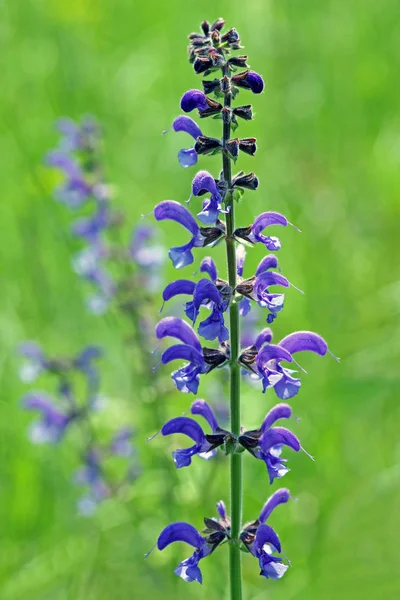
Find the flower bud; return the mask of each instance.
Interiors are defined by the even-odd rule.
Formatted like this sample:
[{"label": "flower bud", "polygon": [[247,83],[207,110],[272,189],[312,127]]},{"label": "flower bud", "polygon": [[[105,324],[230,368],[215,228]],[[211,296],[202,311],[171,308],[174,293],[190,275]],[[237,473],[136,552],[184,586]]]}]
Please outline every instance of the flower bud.
[{"label": "flower bud", "polygon": [[210,154],[221,149],[221,143],[218,139],[205,136],[199,136],[196,141],[194,148],[197,154]]},{"label": "flower bud", "polygon": [[253,93],[258,94],[262,92],[264,88],[264,83],[262,77],[258,74],[252,71],[245,71],[232,77],[232,83],[237,86],[242,88],[251,90]]},{"label": "flower bud", "polygon": [[252,106],[250,105],[245,105],[243,106],[237,107],[233,109],[233,113],[237,116],[245,120],[252,120],[253,116],[252,110]]},{"label": "flower bud", "polygon": [[257,177],[253,171],[247,175],[242,171],[234,177],[232,182],[233,186],[241,187],[247,189],[254,190],[258,188],[259,182]]},{"label": "flower bud", "polygon": [[211,26],[211,31],[215,31],[215,30],[219,31],[223,28],[225,24],[225,20],[221,18],[218,18]]},{"label": "flower bud", "polygon": [[256,142],[256,138],[244,138],[240,140],[239,141],[239,149],[248,154],[252,156],[254,155],[257,149]]},{"label": "flower bud", "polygon": [[202,81],[204,92],[207,95],[216,91],[220,91],[220,81],[219,79],[215,79],[213,80],[204,80]]}]

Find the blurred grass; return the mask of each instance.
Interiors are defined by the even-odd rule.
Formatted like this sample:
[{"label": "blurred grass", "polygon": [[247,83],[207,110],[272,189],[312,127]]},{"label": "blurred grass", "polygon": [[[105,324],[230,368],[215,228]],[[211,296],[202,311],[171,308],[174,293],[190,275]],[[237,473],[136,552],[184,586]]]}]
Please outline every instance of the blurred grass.
[{"label": "blurred grass", "polygon": [[[21,339],[37,339],[53,352],[72,352],[89,341],[107,346],[103,388],[134,422],[138,412],[136,390],[130,378],[130,355],[123,345],[123,324],[88,316],[83,305],[84,290],[70,268],[70,254],[75,245],[68,232],[70,214],[51,199],[55,176],[41,165],[43,154],[56,142],[51,123],[60,115],[95,114],[105,127],[107,168],[110,180],[119,187],[119,201],[132,223],[164,198],[187,199],[193,172],[180,169],[175,154],[185,143],[179,135],[159,136],[178,113],[180,94],[200,84],[185,59],[186,36],[204,19],[222,16],[239,29],[253,68],[265,76],[267,93],[253,99],[256,121],[241,126],[240,135],[259,137],[257,158],[243,157],[239,168],[255,170],[262,182],[259,191],[245,195],[238,221],[246,225],[260,210],[280,210],[303,231],[283,231],[280,259],[285,276],[307,292],[304,298],[289,290],[285,310],[274,328],[277,339],[295,329],[313,329],[324,335],[342,363],[305,356],[302,362],[309,372],[293,408],[301,420],[295,428],[315,464],[302,455],[289,457],[293,470],[284,481],[298,500],[272,517],[294,567],[281,582],[267,582],[259,577],[256,561],[244,556],[245,598],[287,600],[397,598],[400,593],[398,537],[400,533],[399,368],[400,341],[399,212],[400,122],[398,112],[399,5],[395,0],[316,1],[230,1],[194,3],[69,0],[65,2],[15,0],[1,3],[0,25],[2,89],[0,100],[1,220],[1,435],[0,503],[1,521],[0,597],[5,600],[121,600],[148,597],[217,599],[227,597],[226,546],[204,562],[204,589],[178,581],[172,570],[188,549],[176,548],[141,559],[170,518],[189,521],[200,528],[203,515],[213,516],[217,499],[228,498],[226,465],[196,461],[190,469],[177,472],[171,506],[160,505],[160,488],[170,485],[171,472],[161,468],[161,455],[175,447],[166,440],[143,443],[150,432],[137,422],[144,475],[124,502],[107,502],[92,521],[74,515],[75,490],[69,481],[75,453],[68,443],[53,452],[32,446],[24,435],[29,417],[20,410],[19,399],[25,390],[18,380],[14,348]],[[246,457],[244,520],[254,518],[270,491],[262,466]],[[243,424],[254,427],[275,399],[248,388],[244,395]],[[188,408],[189,398],[173,393],[168,383],[164,410],[171,418]],[[219,167],[217,159],[202,159],[201,165],[215,173]],[[263,252],[255,248],[247,264],[248,274]],[[180,230],[172,225],[164,228],[167,242]],[[217,124],[211,123],[208,132],[218,135]]]}]

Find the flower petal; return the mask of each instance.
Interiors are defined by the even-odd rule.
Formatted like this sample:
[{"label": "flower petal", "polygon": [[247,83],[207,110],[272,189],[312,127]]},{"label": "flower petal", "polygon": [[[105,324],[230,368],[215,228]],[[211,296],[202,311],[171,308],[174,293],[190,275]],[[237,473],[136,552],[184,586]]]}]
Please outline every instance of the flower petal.
[{"label": "flower petal", "polygon": [[254,543],[254,549],[258,555],[266,543],[271,544],[280,554],[281,550],[281,544],[278,536],[272,528],[272,527],[262,523],[257,530],[256,537]]},{"label": "flower petal", "polygon": [[191,345],[183,344],[178,344],[172,346],[163,352],[161,358],[162,364],[167,364],[174,360],[185,360],[196,366],[204,366],[204,359],[202,353],[201,353]]},{"label": "flower petal", "polygon": [[185,280],[181,279],[183,280],[178,280],[174,281],[167,285],[163,292],[162,297],[165,302],[169,300],[177,295],[193,295],[194,290],[196,285],[193,281],[189,280]]},{"label": "flower petal", "polygon": [[260,445],[264,452],[266,452],[274,446],[283,444],[291,448],[297,452],[301,449],[300,443],[297,437],[291,432],[287,429],[282,427],[275,427],[270,429],[265,432],[260,440]]},{"label": "flower petal", "polygon": [[279,345],[287,350],[292,354],[301,351],[310,351],[323,356],[327,353],[328,347],[324,339],[317,334],[309,331],[299,331],[288,335],[279,342]]},{"label": "flower petal", "polygon": [[257,73],[253,71],[249,71],[246,76],[245,78],[246,82],[253,93],[258,94],[262,92],[264,88],[264,82],[261,76]]},{"label": "flower petal", "polygon": [[256,218],[252,226],[252,231],[255,236],[258,236],[265,228],[269,226],[276,225],[287,226],[288,224],[287,218],[280,214],[275,212],[269,211],[261,214]]},{"label": "flower petal", "polygon": [[206,279],[201,279],[196,285],[193,297],[194,306],[199,309],[201,305],[211,301],[217,305],[221,303],[222,299],[220,294],[214,283]]},{"label": "flower petal", "polygon": [[166,317],[158,323],[155,330],[157,338],[161,339],[168,336],[170,337],[174,337],[182,342],[191,346],[201,352],[202,350],[198,337],[190,325],[181,319],[174,317]]},{"label": "flower petal", "polygon": [[178,202],[171,200],[166,200],[157,205],[154,210],[154,214],[157,221],[168,220],[172,220],[182,225],[195,236],[199,233],[199,228],[194,218],[188,210]]},{"label": "flower petal", "polygon": [[162,550],[172,543],[182,541],[196,548],[201,548],[206,543],[198,531],[193,526],[188,523],[182,522],[176,522],[167,526],[161,533],[158,539],[157,544],[158,549]]},{"label": "flower petal", "polygon": [[192,419],[187,417],[178,417],[170,420],[162,427],[161,432],[163,436],[174,434],[182,434],[187,436],[191,438],[196,444],[201,445],[205,441],[205,437],[204,433],[202,429],[198,423]]},{"label": "flower petal", "polygon": [[259,518],[259,522],[263,523],[268,519],[270,515],[276,507],[280,504],[287,503],[290,497],[289,489],[281,488],[274,493],[267,501],[262,509]]},{"label": "flower petal", "polygon": [[291,354],[285,349],[280,347],[279,345],[269,344],[268,346],[264,346],[259,352],[257,356],[257,365],[262,365],[273,359],[278,361],[285,360],[289,362],[293,361]]},{"label": "flower petal", "polygon": [[197,399],[192,403],[191,408],[191,413],[202,416],[209,424],[214,433],[219,427],[216,417],[211,407],[205,400],[201,399]]},{"label": "flower petal", "polygon": [[178,153],[178,160],[181,166],[185,168],[192,166],[194,166],[198,161],[198,155],[195,149],[193,148],[190,148],[186,149],[181,149]]},{"label": "flower petal", "polygon": [[272,330],[269,328],[264,328],[257,337],[255,341],[255,345],[259,350],[265,343],[269,343],[272,341],[273,335]]},{"label": "flower petal", "polygon": [[292,411],[291,407],[287,404],[283,403],[278,404],[269,411],[264,419],[263,424],[262,422],[261,430],[263,433],[273,425],[277,421],[283,418],[287,419],[291,417]]},{"label": "flower petal", "polygon": [[279,267],[278,266],[278,261],[275,255],[271,254],[269,254],[262,259],[258,265],[255,275],[257,277],[262,273],[270,269]]},{"label": "flower petal", "polygon": [[176,118],[173,123],[173,128],[175,132],[180,132],[182,131],[187,133],[195,139],[202,135],[202,131],[194,120],[189,117],[183,115]]},{"label": "flower petal", "polygon": [[215,282],[218,276],[217,272],[217,268],[215,263],[213,259],[210,257],[206,257],[201,261],[200,268],[200,272],[204,272],[208,274],[213,282]]},{"label": "flower petal", "polygon": [[183,111],[187,113],[192,111],[195,109],[203,110],[207,110],[208,106],[205,94],[201,90],[195,89],[191,89],[184,94],[181,99],[180,106]]},{"label": "flower petal", "polygon": [[200,196],[208,192],[217,197],[218,200],[220,200],[220,193],[214,178],[210,173],[204,170],[200,170],[195,176],[192,182],[192,192],[194,196]]}]

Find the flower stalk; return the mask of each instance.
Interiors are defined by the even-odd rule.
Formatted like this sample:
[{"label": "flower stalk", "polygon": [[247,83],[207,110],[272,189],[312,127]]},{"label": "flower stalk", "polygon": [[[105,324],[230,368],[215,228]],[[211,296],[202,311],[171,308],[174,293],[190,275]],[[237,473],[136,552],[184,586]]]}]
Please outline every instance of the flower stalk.
[{"label": "flower stalk", "polygon": [[[234,452],[230,458],[231,462],[230,466],[231,486],[230,492],[231,506],[231,532],[230,555],[230,587],[232,600],[241,600],[242,596],[241,585],[241,555],[239,541],[242,513],[242,454]],[[223,170],[223,179],[226,187],[225,198],[225,206],[228,211],[226,219],[226,249],[229,286],[233,291],[237,284],[235,241],[233,235],[235,228],[235,213],[234,198],[232,190],[231,160],[227,151],[226,146],[230,139],[231,129],[230,119],[225,119],[223,123],[223,150],[222,154]],[[230,372],[230,407],[231,429],[233,435],[240,436],[240,367],[238,361],[240,350],[239,344],[240,332],[238,304],[233,300],[230,307],[230,348],[231,358],[229,366]],[[228,81],[224,95],[224,107],[230,110],[231,104],[231,81],[228,63],[222,68],[222,74]]]}]

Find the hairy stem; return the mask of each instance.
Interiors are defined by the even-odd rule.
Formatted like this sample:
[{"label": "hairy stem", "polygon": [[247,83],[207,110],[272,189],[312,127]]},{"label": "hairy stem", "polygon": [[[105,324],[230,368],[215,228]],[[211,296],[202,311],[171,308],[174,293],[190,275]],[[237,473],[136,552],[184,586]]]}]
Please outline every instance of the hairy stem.
[{"label": "hairy stem", "polygon": [[[231,457],[231,532],[230,555],[230,578],[231,600],[242,600],[241,574],[241,555],[239,543],[239,537],[241,526],[242,500],[242,461],[241,454],[233,453]],[[231,431],[236,436],[240,434],[240,369],[238,361],[239,353],[239,317],[238,304],[233,301],[230,306],[230,349],[231,353],[230,368],[230,405]],[[226,217],[226,242],[228,273],[229,284],[233,290],[236,286],[236,259],[235,242],[233,238],[234,224],[234,199],[231,191],[232,185],[231,160],[225,149],[225,145],[230,140],[231,126],[228,118],[223,125],[223,175],[227,188],[225,199],[226,205],[230,207]],[[230,108],[231,104],[231,92],[227,91],[224,96],[224,106]],[[223,76],[230,77],[229,66],[224,66],[223,71]]]}]

